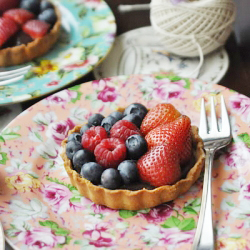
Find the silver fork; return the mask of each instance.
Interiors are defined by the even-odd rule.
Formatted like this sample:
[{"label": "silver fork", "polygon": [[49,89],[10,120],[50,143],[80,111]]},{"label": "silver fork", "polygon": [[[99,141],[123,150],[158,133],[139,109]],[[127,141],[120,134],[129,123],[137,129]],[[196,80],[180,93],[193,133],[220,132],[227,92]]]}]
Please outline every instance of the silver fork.
[{"label": "silver fork", "polygon": [[198,249],[201,250],[210,250],[215,249],[215,243],[212,216],[212,205],[211,180],[213,161],[214,155],[217,150],[224,147],[230,143],[232,137],[231,132],[230,124],[226,107],[223,96],[221,96],[221,117],[222,123],[220,131],[218,128],[214,100],[211,96],[211,123],[209,131],[208,130],[205,107],[204,99],[202,98],[199,130],[199,135],[203,140],[204,144],[204,148],[206,152],[205,167],[203,186],[202,200],[199,218],[195,236],[192,249],[194,250]]},{"label": "silver fork", "polygon": [[28,72],[31,67],[31,65],[29,65],[18,69],[6,71],[0,72],[0,86],[6,85],[11,83],[16,82],[24,78],[24,75]]}]

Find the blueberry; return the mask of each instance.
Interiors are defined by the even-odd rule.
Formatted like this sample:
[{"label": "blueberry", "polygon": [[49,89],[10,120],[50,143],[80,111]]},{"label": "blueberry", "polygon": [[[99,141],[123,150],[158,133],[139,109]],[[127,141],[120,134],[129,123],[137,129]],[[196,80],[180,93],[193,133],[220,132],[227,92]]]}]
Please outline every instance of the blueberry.
[{"label": "blueberry", "polygon": [[101,125],[108,133],[112,127],[117,121],[117,119],[112,116],[108,116],[102,120]]},{"label": "blueberry", "polygon": [[92,153],[85,149],[81,149],[79,150],[74,154],[72,162],[73,162],[73,166],[75,170],[79,173],[80,173],[82,167],[85,163],[94,161],[94,157]]},{"label": "blueberry", "polygon": [[72,160],[74,155],[78,150],[82,149],[82,146],[80,142],[76,141],[69,141],[66,145],[66,154],[69,159]]},{"label": "blueberry", "polygon": [[68,141],[67,139],[68,143],[70,141],[77,141],[81,143],[81,141],[82,137],[80,133],[73,133],[68,136]]},{"label": "blueberry", "polygon": [[137,168],[136,161],[132,160],[126,160],[122,162],[121,162],[117,168],[120,173],[122,179],[124,183],[124,184],[128,184],[136,182],[138,179],[138,172]]},{"label": "blueberry", "polygon": [[38,0],[22,0],[20,4],[20,8],[26,9],[27,10],[35,14],[38,14],[40,10],[40,1]]},{"label": "blueberry", "polygon": [[122,118],[124,119],[121,120],[127,120],[133,123],[139,128],[140,128],[142,121],[141,117],[139,115],[132,113],[130,114],[129,114]]},{"label": "blueberry", "polygon": [[130,104],[124,111],[124,114],[125,116],[132,113],[139,115],[141,118],[142,119],[144,118],[148,111],[147,110],[145,106],[139,103],[132,103],[134,104]]},{"label": "blueberry", "polygon": [[53,10],[54,6],[52,5],[53,4],[48,1],[44,1],[46,0],[42,1],[41,0],[40,7],[40,11],[43,12],[44,10],[52,8]]},{"label": "blueberry", "polygon": [[147,152],[147,143],[144,137],[140,135],[136,134],[135,135],[131,135],[131,136],[127,138],[126,142],[125,142],[127,150],[127,154],[128,158],[134,160],[138,160],[141,156]]},{"label": "blueberry", "polygon": [[82,126],[80,130],[80,134],[83,135],[83,133],[87,131],[90,127],[88,124],[86,124]]},{"label": "blueberry", "polygon": [[80,174],[85,178],[92,182],[93,184],[97,185],[99,184],[101,180],[101,176],[103,172],[103,167],[95,162],[90,162],[86,163],[82,166]]},{"label": "blueberry", "polygon": [[111,189],[118,189],[122,184],[122,179],[118,170],[113,168],[109,168],[104,170],[101,176],[101,184],[104,188]]},{"label": "blueberry", "polygon": [[94,114],[90,116],[88,120],[88,124],[90,127],[93,126],[100,126],[102,121],[104,118],[104,116],[98,113],[99,114]]},{"label": "blueberry", "polygon": [[109,116],[111,116],[115,118],[116,120],[117,118],[117,121],[122,119],[124,117],[123,113],[118,111],[116,111],[112,112]]},{"label": "blueberry", "polygon": [[54,9],[47,9],[45,10],[38,15],[38,20],[43,21],[52,25],[54,25],[57,20],[57,17]]}]

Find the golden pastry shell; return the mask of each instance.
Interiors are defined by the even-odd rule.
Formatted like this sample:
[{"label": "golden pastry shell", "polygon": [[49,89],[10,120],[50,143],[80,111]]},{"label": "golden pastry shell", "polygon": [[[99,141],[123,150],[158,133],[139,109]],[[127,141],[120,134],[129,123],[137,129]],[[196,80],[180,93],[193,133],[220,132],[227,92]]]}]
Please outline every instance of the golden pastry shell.
[{"label": "golden pastry shell", "polygon": [[26,44],[24,44],[17,46],[1,49],[0,50],[0,67],[5,67],[12,66],[25,63],[30,61],[34,59],[47,53],[52,46],[56,43],[60,34],[61,26],[61,15],[59,10],[54,4],[54,8],[57,16],[57,20],[56,22],[48,34],[41,38],[37,38],[35,39],[31,42],[25,45]]},{"label": "golden pastry shell", "polygon": [[[182,179],[173,185],[166,185],[150,190],[144,188],[136,191],[132,191],[123,189],[111,190],[93,184],[89,181],[79,175],[76,171],[72,169],[72,164],[66,153],[66,149],[67,137],[62,143],[62,152],[61,156],[64,162],[64,166],[72,184],[76,187],[81,194],[95,203],[100,205],[104,205],[110,208],[115,209],[138,210],[153,207],[175,199],[189,190],[199,177],[204,165],[205,157],[202,140],[198,134],[198,129],[196,126],[192,126],[192,134],[193,154],[195,158],[195,162],[193,166],[189,171],[185,179]],[[69,132],[69,134],[79,132],[82,125],[79,125]]]}]

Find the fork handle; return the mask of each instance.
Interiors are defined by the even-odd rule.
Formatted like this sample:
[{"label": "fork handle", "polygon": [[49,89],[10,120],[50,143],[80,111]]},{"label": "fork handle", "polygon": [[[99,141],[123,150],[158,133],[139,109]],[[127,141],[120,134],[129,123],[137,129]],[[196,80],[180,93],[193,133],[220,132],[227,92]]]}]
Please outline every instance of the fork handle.
[{"label": "fork handle", "polygon": [[196,232],[194,239],[192,250],[210,250],[215,249],[215,245],[213,225],[212,216],[212,204],[211,181],[213,161],[215,150],[206,150],[205,167],[204,179],[203,184],[203,189],[201,207]]}]

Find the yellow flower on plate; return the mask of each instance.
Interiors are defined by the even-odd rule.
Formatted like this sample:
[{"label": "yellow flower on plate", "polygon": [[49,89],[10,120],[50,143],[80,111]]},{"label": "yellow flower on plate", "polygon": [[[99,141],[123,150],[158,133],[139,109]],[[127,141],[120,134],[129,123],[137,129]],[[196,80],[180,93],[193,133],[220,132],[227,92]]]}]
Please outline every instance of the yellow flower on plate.
[{"label": "yellow flower on plate", "polygon": [[57,71],[59,68],[57,64],[52,62],[53,61],[47,60],[43,60],[40,62],[40,66],[35,67],[31,70],[39,76],[41,76],[50,72]]},{"label": "yellow flower on plate", "polygon": [[5,177],[5,181],[9,189],[15,189],[22,192],[29,191],[34,188],[39,188],[40,186],[40,181],[36,179],[32,176],[30,174],[22,173],[24,172],[19,172],[14,176]]},{"label": "yellow flower on plate", "polygon": [[206,109],[210,111],[210,97],[212,96],[214,97],[215,107],[219,102],[220,104],[220,95],[215,93],[204,93],[200,96],[202,97],[198,99],[194,101],[193,100],[193,105],[196,110],[199,111],[200,111],[201,103],[202,98],[204,98]]},{"label": "yellow flower on plate", "polygon": [[218,243],[218,249],[235,250],[241,250],[246,249],[247,244],[246,239],[236,238],[219,238]]}]

